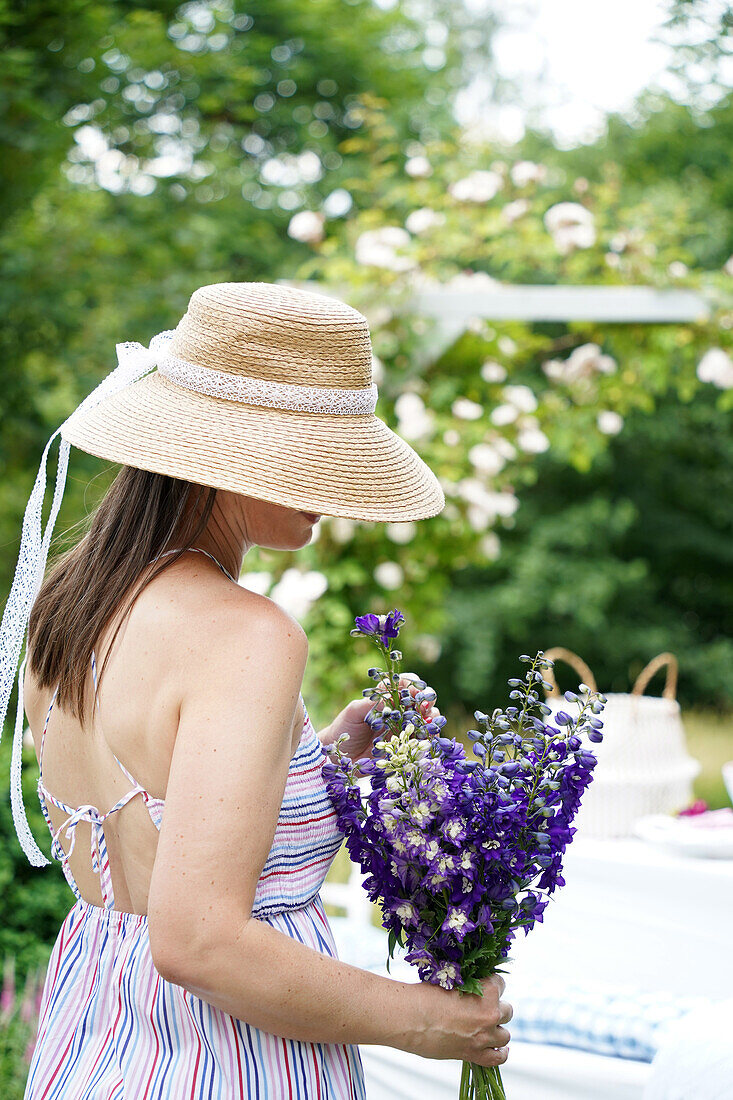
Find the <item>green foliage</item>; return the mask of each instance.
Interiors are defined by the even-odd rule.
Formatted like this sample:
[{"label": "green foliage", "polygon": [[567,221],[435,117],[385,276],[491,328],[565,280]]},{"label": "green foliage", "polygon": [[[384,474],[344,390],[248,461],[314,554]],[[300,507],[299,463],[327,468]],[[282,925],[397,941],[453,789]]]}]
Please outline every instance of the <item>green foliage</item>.
[{"label": "green foliage", "polygon": [[450,621],[443,634],[443,655],[429,677],[439,694],[458,693],[469,710],[489,707],[513,671],[516,653],[537,644],[546,650],[559,644],[579,653],[589,663],[603,691],[627,691],[646,662],[659,652],[672,649],[680,661],[679,695],[684,704],[700,698],[724,707],[733,705],[733,532],[729,502],[733,493],[733,443],[709,396],[703,395],[687,405],[669,397],[659,402],[653,416],[637,412],[587,474],[581,475],[550,452],[540,459],[537,484],[524,492],[514,528],[502,534],[501,554],[491,567],[467,569],[454,577]]},{"label": "green foliage", "polygon": [[[53,943],[61,923],[75,901],[58,862],[53,860],[50,866],[39,868],[31,866],[18,842],[13,824],[9,792],[4,785],[0,792],[0,835],[5,839],[0,848],[0,960],[9,954],[16,959],[16,979],[22,983],[30,971],[39,966],[45,967]],[[51,837],[41,810],[36,791],[37,764],[33,750],[27,747],[24,751],[23,792],[30,827],[43,853],[50,859]],[[9,775],[11,750],[10,737],[5,737],[0,748],[0,774]]]}]

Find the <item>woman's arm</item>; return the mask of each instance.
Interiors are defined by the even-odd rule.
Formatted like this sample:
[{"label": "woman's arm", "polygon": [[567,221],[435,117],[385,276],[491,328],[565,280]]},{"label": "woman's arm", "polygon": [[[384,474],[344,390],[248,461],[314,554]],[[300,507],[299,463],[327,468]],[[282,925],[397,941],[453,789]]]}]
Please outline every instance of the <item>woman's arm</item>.
[{"label": "woman's arm", "polygon": [[307,658],[307,638],[298,624],[271,600],[254,605],[250,599],[240,607],[212,611],[207,625],[190,633],[197,640],[182,678],[180,718],[166,791],[166,805],[148,899],[148,925],[154,962],[161,975],[253,1025],[292,1038],[331,1041],[387,1042],[419,1024],[414,1012],[415,989],[333,959],[251,916],[257,882],[272,844],[288,774],[299,695]]},{"label": "woman's arm", "polygon": [[419,983],[404,983],[363,970],[315,950],[257,918],[250,918],[238,930],[222,927],[219,939],[204,952],[176,956],[169,966],[163,965],[162,976],[228,1013],[256,1027],[289,1039],[328,1043],[382,1044],[415,1051],[428,1021],[422,1009]]},{"label": "woman's arm", "polygon": [[251,915],[256,886],[273,841],[290,763],[301,682],[307,659],[307,640],[297,622],[265,597],[254,608],[249,594],[228,596],[225,608],[207,608],[206,621],[191,626],[192,648],[182,660],[180,718],[165,796],[166,802],[148,899],[148,924],[153,962],[161,975],[235,1017],[286,1038],[320,1042],[351,1042],[389,1045],[435,1057],[495,1058],[493,1065],[504,1059],[488,1049],[487,1034],[495,1047],[508,1042],[508,1032],[499,1026],[498,986],[491,986],[492,997],[463,996],[423,983],[405,983],[371,973],[321,953]]}]

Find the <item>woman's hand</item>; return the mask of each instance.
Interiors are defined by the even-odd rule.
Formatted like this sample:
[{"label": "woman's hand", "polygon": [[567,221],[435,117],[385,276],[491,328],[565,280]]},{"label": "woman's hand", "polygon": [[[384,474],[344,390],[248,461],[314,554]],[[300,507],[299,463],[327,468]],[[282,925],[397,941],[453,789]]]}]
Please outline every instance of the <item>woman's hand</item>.
[{"label": "woman's hand", "polygon": [[481,980],[483,995],[461,993],[424,982],[415,983],[414,993],[421,1003],[420,1025],[416,1038],[410,1045],[411,1051],[423,1057],[440,1059],[445,1058],[463,1060],[487,1067],[500,1065],[507,1060],[510,1034],[504,1025],[513,1018],[513,1006],[501,999],[506,984],[501,974],[496,973]]},{"label": "woman's hand", "polygon": [[[390,686],[389,680],[383,678],[375,686],[374,690],[381,696],[375,701],[368,697],[353,700],[342,710],[328,727],[318,734],[323,745],[329,747],[344,731],[350,735],[341,750],[354,762],[371,756],[375,738],[390,735],[383,732],[375,734],[364,720],[366,716],[372,709],[377,713],[382,710],[386,702],[391,704],[394,687]],[[407,688],[413,697],[419,693],[419,689],[415,682],[420,678],[414,673],[405,672],[400,674],[397,690]],[[426,701],[415,705],[422,718],[427,721],[440,715],[439,709],[434,705],[434,701]]]},{"label": "woman's hand", "polygon": [[342,733],[348,733],[349,737],[341,746],[341,751],[350,757],[353,762],[371,756],[374,741],[377,736],[364,720],[366,716],[372,708],[381,709],[382,705],[381,700],[376,703],[368,697],[353,700],[346,705],[327,728],[318,734],[322,742],[328,748]]}]

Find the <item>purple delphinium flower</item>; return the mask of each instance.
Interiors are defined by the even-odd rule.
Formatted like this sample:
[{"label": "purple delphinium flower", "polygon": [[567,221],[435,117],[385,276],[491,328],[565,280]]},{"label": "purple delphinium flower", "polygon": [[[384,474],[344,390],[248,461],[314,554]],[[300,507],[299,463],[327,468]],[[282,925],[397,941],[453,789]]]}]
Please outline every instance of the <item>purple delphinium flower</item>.
[{"label": "purple delphinium flower", "polygon": [[404,616],[397,608],[386,615],[377,615],[372,613],[355,618],[356,629],[352,632],[369,636],[378,637],[386,647],[390,646],[392,640],[398,637],[400,625],[405,621]]},{"label": "purple delphinium flower", "polygon": [[563,711],[547,724],[548,708],[539,701],[538,688],[549,688],[542,671],[553,666],[541,653],[519,659],[529,666],[524,678],[510,681],[512,705],[491,714],[475,711],[476,728],[468,733],[475,759],[468,759],[463,744],[442,734],[446,719],[437,713],[434,691],[412,674],[399,674],[396,665],[402,654],[390,647],[405,617],[396,609],[387,616],[358,616],[354,633],[369,636],[380,651],[387,668],[369,670],[369,676],[386,686],[371,697],[384,699],[371,761],[366,768],[340,751],[340,737],[332,744],[323,772],[351,858],[363,868],[368,896],[381,904],[390,958],[397,943],[407,950],[405,958],[416,965],[423,981],[480,994],[480,980],[492,973],[507,955],[520,927],[526,934],[542,917],[552,891],[562,884],[562,856],[575,831],[571,825],[597,760],[583,742],[601,739],[599,715],[606,700],[581,684],[578,695],[566,692],[565,701],[577,704],[578,715]]}]

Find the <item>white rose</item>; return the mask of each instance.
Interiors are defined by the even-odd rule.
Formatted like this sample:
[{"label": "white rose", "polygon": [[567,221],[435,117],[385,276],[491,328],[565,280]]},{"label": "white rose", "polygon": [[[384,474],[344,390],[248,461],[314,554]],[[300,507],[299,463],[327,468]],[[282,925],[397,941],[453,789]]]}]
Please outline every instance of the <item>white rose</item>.
[{"label": "white rose", "polygon": [[517,443],[520,449],[527,453],[541,453],[545,451],[549,448],[550,444],[548,437],[538,428],[525,428],[520,431],[517,436]]},{"label": "white rose", "polygon": [[482,203],[490,201],[497,193],[503,185],[503,180],[501,175],[495,171],[477,170],[450,184],[447,189],[454,199],[461,202],[469,202]]},{"label": "white rose", "polygon": [[488,382],[498,383],[502,382],[506,379],[507,375],[506,369],[502,365],[495,361],[489,359],[484,362],[480,369],[481,377]]},{"label": "white rose", "polygon": [[482,416],[484,411],[482,406],[464,397],[455,400],[452,405],[452,412],[457,418],[471,420],[478,419]]},{"label": "white rose", "polygon": [[722,389],[728,389],[733,387],[733,362],[727,352],[720,348],[713,348],[708,350],[698,364],[697,369],[697,375],[700,381],[711,383]]},{"label": "white rose", "polygon": [[602,410],[597,417],[597,426],[602,433],[609,435],[613,435],[617,434],[622,430],[624,423],[624,419],[617,412],[610,410]]},{"label": "white rose", "polygon": [[419,235],[434,227],[444,224],[446,219],[444,214],[436,211],[429,207],[422,207],[411,212],[407,217],[405,223],[406,228],[411,234]]},{"label": "white rose", "polygon": [[540,182],[545,179],[547,172],[546,167],[528,160],[523,160],[515,163],[510,170],[511,179],[515,186],[522,187],[532,182]]},{"label": "white rose", "polygon": [[424,156],[415,156],[408,159],[405,165],[405,172],[412,177],[425,177],[431,175],[433,170],[429,160]]},{"label": "white rose", "polygon": [[324,236],[324,229],[325,215],[321,212],[304,210],[297,213],[290,219],[287,231],[289,236],[294,239],[306,243],[316,243],[322,240]]},{"label": "white rose", "polygon": [[402,585],[404,578],[403,570],[398,563],[388,561],[380,563],[374,568],[374,576],[377,582],[383,587],[387,589],[395,589]]},{"label": "white rose", "polygon": [[522,385],[508,385],[503,388],[502,395],[509,404],[513,405],[522,412],[530,413],[536,410],[537,406],[537,400],[533,392],[528,386]]},{"label": "white rose", "polygon": [[402,226],[387,226],[363,232],[356,241],[355,256],[357,263],[397,271],[407,270],[415,266],[415,262],[411,257],[398,254],[398,250],[409,246],[411,239],[409,234]]}]

